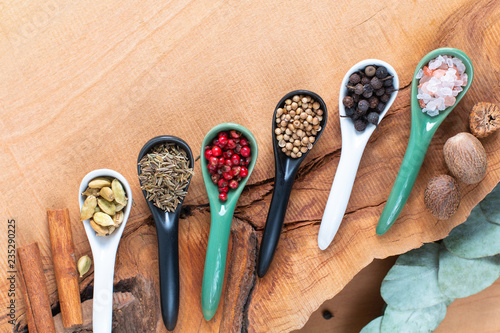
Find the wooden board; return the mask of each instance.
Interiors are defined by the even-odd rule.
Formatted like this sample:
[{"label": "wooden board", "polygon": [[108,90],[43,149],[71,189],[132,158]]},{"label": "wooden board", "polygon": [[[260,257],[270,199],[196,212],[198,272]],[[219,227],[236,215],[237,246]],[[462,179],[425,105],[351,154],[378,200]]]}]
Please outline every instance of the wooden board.
[{"label": "wooden board", "polygon": [[[199,161],[196,165],[180,229],[181,305],[177,332],[206,331],[287,331],[300,328],[319,305],[339,292],[355,274],[374,259],[401,253],[447,235],[500,180],[500,142],[498,133],[483,140],[489,162],[487,177],[479,185],[461,185],[463,197],[459,211],[451,220],[437,221],[423,208],[422,195],[428,178],[446,171],[441,148],[448,137],[466,129],[469,110],[476,101],[499,102],[500,52],[497,39],[500,33],[500,2],[460,0],[440,4],[430,1],[339,1],[278,2],[274,1],[125,1],[88,2],[61,0],[29,1],[14,0],[0,4],[0,67],[2,75],[0,86],[0,218],[15,218],[18,246],[39,241],[55,315],[58,302],[50,254],[45,209],[69,207],[77,256],[91,253],[84,231],[78,219],[78,186],[83,176],[90,170],[107,167],[122,173],[132,185],[135,203],[119,249],[115,278],[117,300],[116,325],[137,331],[165,332],[159,313],[157,251],[154,227],[136,177],[136,157],[144,142],[159,134],[171,134],[185,139],[196,153],[207,130],[221,122],[233,121],[247,126],[257,138],[260,153],[255,170],[235,212],[225,292],[215,319],[205,323],[200,310],[201,282],[210,220]],[[429,51],[443,45],[463,49],[474,62],[476,77],[470,91],[437,131],[409,202],[391,231],[379,238],[374,229],[403,157],[410,131],[409,84],[417,62]],[[317,246],[317,232],[341,150],[337,100],[342,76],[352,64],[372,56],[389,62],[399,74],[401,91],[378,131],[373,135],[364,154],[342,227],[329,250],[321,252]],[[271,114],[277,102],[287,91],[308,88],[323,97],[331,114],[323,136],[301,167],[291,197],[285,226],[272,267],[264,279],[255,278],[256,255],[272,194],[274,166],[271,144]],[[82,299],[90,300],[93,274],[81,280]],[[22,304],[18,302],[16,332],[25,326]],[[0,317],[0,324],[10,329],[6,317]],[[1,302],[7,301],[7,292],[0,293]],[[8,286],[4,278],[0,283],[3,292]],[[4,244],[8,234],[0,232],[0,238]],[[1,256],[2,266],[6,267],[6,256]]]}]

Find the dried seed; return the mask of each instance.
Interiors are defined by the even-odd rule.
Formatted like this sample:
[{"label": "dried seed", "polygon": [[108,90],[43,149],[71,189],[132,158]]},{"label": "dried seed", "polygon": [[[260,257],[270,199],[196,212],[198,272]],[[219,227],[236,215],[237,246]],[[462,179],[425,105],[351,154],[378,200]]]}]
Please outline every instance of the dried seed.
[{"label": "dried seed", "polygon": [[120,204],[115,201],[113,202],[115,205],[115,212],[118,212],[122,210],[126,205],[124,205]]},{"label": "dried seed", "polygon": [[80,257],[80,258],[77,263],[77,267],[80,274],[80,277],[83,277],[89,270],[91,266],[92,261],[88,255],[87,255]]},{"label": "dried seed", "polygon": [[122,185],[119,180],[115,179],[112,181],[111,186],[115,200],[124,206],[128,205],[127,204],[127,199],[125,191]]},{"label": "dried seed", "polygon": [[124,218],[124,213],[122,211],[118,211],[113,218],[113,220],[115,224],[115,226],[118,226],[123,222]]},{"label": "dried seed", "polygon": [[145,156],[140,160],[139,164],[141,172],[139,178],[141,185],[141,189],[147,193],[146,198],[159,208],[172,213],[177,207],[187,193],[185,190],[193,173],[193,169],[189,167],[189,159],[185,151],[180,149],[177,145],[173,144],[162,144],[155,147]]},{"label": "dried seed", "polygon": [[98,236],[103,236],[107,235],[107,234],[109,230],[107,227],[104,227],[98,224],[91,219],[90,222],[91,227],[95,230]]},{"label": "dried seed", "polygon": [[103,187],[108,186],[108,188],[111,184],[110,180],[108,178],[102,177],[97,177],[89,182],[88,186],[91,188],[101,189]]},{"label": "dried seed", "polygon": [[99,193],[101,197],[110,202],[111,202],[114,200],[114,196],[113,191],[110,187],[102,187]]},{"label": "dried seed", "polygon": [[95,196],[91,195],[89,195],[84,202],[81,209],[81,221],[86,220],[92,217],[94,213],[94,211],[97,205],[97,200]]},{"label": "dried seed", "polygon": [[98,205],[103,212],[109,215],[114,215],[116,211],[116,207],[113,202],[110,202],[102,198],[98,198],[97,201]]},{"label": "dried seed", "polygon": [[112,220],[111,216],[105,213],[101,212],[98,212],[93,215],[93,221],[101,226],[105,227],[114,225],[113,218]]},{"label": "dried seed", "polygon": [[91,196],[89,195],[97,196],[99,193],[99,189],[95,188],[94,188],[87,187],[87,189],[81,194],[84,196]]}]

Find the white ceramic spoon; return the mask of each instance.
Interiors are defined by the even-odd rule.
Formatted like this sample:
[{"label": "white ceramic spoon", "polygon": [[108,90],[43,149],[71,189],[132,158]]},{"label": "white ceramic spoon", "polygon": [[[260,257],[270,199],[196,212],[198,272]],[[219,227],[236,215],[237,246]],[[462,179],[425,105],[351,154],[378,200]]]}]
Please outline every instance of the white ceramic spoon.
[{"label": "white ceramic spoon", "polygon": [[96,177],[106,176],[118,179],[121,183],[126,193],[128,200],[127,206],[123,208],[124,212],[124,219],[122,223],[114,232],[107,236],[96,236],[96,232],[92,228],[88,220],[83,221],[85,229],[91,248],[93,256],[94,272],[93,307],[93,333],[110,333],[112,329],[113,284],[115,260],[119,242],[128,219],[132,204],[132,192],[129,184],[125,178],[117,172],[109,169],[99,169],[89,172],[83,179],[80,185],[79,196],[80,210],[83,204],[84,199],[81,193],[85,191],[89,182]]},{"label": "white ceramic spoon", "polygon": [[[350,118],[345,117],[345,108],[342,101],[347,94],[347,85],[350,75],[357,71],[362,69],[369,65],[384,66],[393,77],[393,84],[395,89],[399,89],[399,82],[397,74],[392,66],[383,61],[375,59],[366,59],[353,66],[346,74],[342,82],[339,97],[339,112],[342,137],[342,147],[340,159],[331,190],[324,212],[318,236],[318,245],[321,250],[325,250],[330,244],[334,238],[337,232],[344,215],[350,196],[360,161],[367,143],[377,126],[369,123],[366,128],[362,133],[355,130],[353,122]],[[379,115],[379,124],[396,98],[398,91],[396,90],[392,95],[386,106],[385,110]]]}]

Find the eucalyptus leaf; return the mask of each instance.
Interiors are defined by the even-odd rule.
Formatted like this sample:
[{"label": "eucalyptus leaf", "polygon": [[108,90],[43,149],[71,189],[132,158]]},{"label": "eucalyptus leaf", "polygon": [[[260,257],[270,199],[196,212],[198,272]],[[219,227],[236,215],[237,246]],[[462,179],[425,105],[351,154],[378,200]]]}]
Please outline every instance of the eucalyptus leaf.
[{"label": "eucalyptus leaf", "polygon": [[483,211],[487,219],[491,222],[498,224],[500,224],[500,182],[480,203],[479,205]]},{"label": "eucalyptus leaf", "polygon": [[413,250],[405,254],[401,255],[383,280],[381,288],[381,294],[386,303],[393,308],[400,310],[412,310],[429,307],[447,301],[447,297],[441,293],[438,284],[438,261],[439,245],[434,243],[423,244],[421,248]]},{"label": "eucalyptus leaf", "polygon": [[440,252],[439,257],[439,267],[438,280],[441,291],[450,298],[463,298],[478,293],[492,284],[500,277],[500,255],[474,259],[465,259],[455,255],[443,248]]},{"label": "eucalyptus leaf", "polygon": [[430,307],[415,310],[401,311],[388,306],[385,311],[380,328],[380,333],[392,333],[396,332],[401,333],[429,333],[436,329],[441,322],[445,318],[447,306],[443,303],[438,304]]},{"label": "eucalyptus leaf", "polygon": [[[500,225],[488,222],[480,207],[476,206],[464,223],[456,227],[450,232],[449,236],[445,238],[443,242],[448,250],[457,256],[470,259],[486,257],[500,253]],[[500,205],[496,208],[500,211]]]},{"label": "eucalyptus leaf", "polygon": [[381,328],[382,316],[376,318],[366,325],[360,332],[361,333],[379,333],[381,332]]}]

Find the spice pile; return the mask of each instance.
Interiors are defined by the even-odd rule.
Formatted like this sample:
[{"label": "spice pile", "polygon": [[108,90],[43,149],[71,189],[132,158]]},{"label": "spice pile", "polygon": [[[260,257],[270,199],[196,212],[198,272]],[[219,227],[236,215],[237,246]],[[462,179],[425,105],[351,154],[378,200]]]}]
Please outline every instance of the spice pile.
[{"label": "spice pile", "polygon": [[466,86],[468,78],[465,72],[465,66],[462,61],[458,58],[445,55],[441,55],[432,60],[425,66],[417,72],[416,78],[420,79],[418,87],[418,92],[417,96],[422,111],[432,117],[437,115],[448,107],[454,105],[456,100],[456,96],[463,90],[462,86]]},{"label": "spice pile", "polygon": [[219,199],[226,202],[229,189],[237,189],[242,179],[248,176],[249,172],[247,168],[251,161],[251,151],[249,140],[239,132],[232,130],[228,132],[224,131],[219,132],[217,137],[212,141],[212,145],[206,146],[204,155],[207,160],[207,167],[211,176],[212,182],[218,186],[219,193]]},{"label": "spice pile", "polygon": [[320,124],[322,122],[324,113],[319,102],[314,100],[311,96],[305,95],[296,95],[289,99],[285,100],[284,105],[276,110],[276,126],[275,133],[278,144],[284,154],[293,158],[300,158],[305,153],[312,148],[317,134],[322,128]]},{"label": "spice pile", "polygon": [[98,236],[106,236],[114,232],[119,225],[123,222],[124,218],[123,208],[127,205],[128,201],[127,197],[122,185],[119,180],[108,177],[97,177],[89,182],[87,189],[81,194],[86,197],[81,209],[81,221],[89,219],[91,227],[95,230]]},{"label": "spice pile", "polygon": [[189,159],[185,151],[181,149],[174,143],[167,143],[156,146],[140,160],[139,164],[141,172],[139,178],[142,190],[146,192],[146,199],[153,202],[154,205],[164,211],[170,212],[174,212],[187,193],[186,189],[193,174],[193,169],[189,167]]},{"label": "spice pile", "polygon": [[373,124],[377,126],[379,121],[379,114],[383,112],[386,107],[386,103],[390,100],[391,94],[395,91],[393,83],[393,76],[389,75],[388,70],[382,66],[370,65],[350,75],[347,87],[347,95],[343,99],[343,104],[345,107],[345,117],[351,118],[354,123],[355,129],[360,132],[364,131],[368,123]]}]

